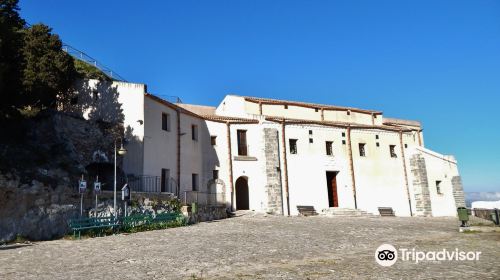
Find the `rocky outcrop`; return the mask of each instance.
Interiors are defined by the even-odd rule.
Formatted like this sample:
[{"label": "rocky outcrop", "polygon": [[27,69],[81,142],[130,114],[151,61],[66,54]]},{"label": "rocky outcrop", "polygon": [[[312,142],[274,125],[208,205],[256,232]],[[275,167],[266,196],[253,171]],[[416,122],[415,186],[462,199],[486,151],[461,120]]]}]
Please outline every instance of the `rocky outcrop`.
[{"label": "rocky outcrop", "polygon": [[78,181],[82,174],[88,177],[88,166],[97,160],[104,164],[112,159],[113,141],[120,136],[121,127],[99,122],[91,122],[75,116],[57,112],[46,112],[30,119],[13,121],[1,124],[4,131],[0,137],[0,242],[6,242],[12,240],[18,236],[32,240],[45,240],[62,236],[67,230],[67,219],[78,216],[80,211],[80,197],[76,190]]}]

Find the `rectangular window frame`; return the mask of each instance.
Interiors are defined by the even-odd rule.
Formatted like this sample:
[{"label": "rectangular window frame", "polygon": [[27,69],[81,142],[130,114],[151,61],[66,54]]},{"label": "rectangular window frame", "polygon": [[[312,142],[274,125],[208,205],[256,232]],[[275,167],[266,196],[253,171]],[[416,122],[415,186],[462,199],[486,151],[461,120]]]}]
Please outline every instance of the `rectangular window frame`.
[{"label": "rectangular window frame", "polygon": [[359,143],[358,146],[359,152],[359,156],[362,157],[367,157],[366,154],[366,143]]},{"label": "rectangular window frame", "polygon": [[197,173],[192,173],[192,191],[199,191],[199,177]]},{"label": "rectangular window frame", "polygon": [[396,145],[389,145],[389,149],[390,157],[392,158],[396,158],[398,157],[396,151],[395,151],[396,149]]},{"label": "rectangular window frame", "polygon": [[289,139],[289,153],[292,154],[297,154],[298,152],[297,145],[298,139]]},{"label": "rectangular window frame", "polygon": [[198,141],[198,125],[194,124],[191,125],[191,130],[192,140],[194,141]]},{"label": "rectangular window frame", "polygon": [[325,141],[326,155],[329,156],[333,156],[333,141]]},{"label": "rectangular window frame", "polygon": [[247,130],[239,129],[237,131],[237,136],[238,154],[240,156],[248,156],[247,134]]}]

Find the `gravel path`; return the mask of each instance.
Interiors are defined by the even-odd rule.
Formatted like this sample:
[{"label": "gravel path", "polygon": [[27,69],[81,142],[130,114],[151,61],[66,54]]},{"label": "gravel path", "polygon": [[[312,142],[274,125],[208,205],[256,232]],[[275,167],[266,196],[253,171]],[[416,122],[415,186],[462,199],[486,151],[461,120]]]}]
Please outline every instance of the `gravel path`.
[{"label": "gravel path", "polygon": [[[0,247],[0,279],[308,279],[330,279],[335,278],[358,279],[454,278],[487,279],[500,279],[500,232],[459,234],[456,220],[448,218],[375,218],[366,217],[344,218],[312,217],[288,217],[266,216],[248,212],[239,213],[239,217],[180,228],[79,240],[60,240],[35,243],[29,246]],[[423,251],[440,250],[482,251],[479,261],[428,261],[417,263],[399,260],[391,267],[381,267],[374,260],[375,249],[385,242],[400,248],[416,248]]]}]

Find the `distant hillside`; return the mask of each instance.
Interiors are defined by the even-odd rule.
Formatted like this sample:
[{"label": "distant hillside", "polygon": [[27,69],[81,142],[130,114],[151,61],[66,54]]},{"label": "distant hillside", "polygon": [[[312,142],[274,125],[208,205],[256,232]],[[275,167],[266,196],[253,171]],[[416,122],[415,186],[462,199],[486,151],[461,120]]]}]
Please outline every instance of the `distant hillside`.
[{"label": "distant hillside", "polygon": [[475,201],[496,201],[500,200],[500,192],[466,192],[465,195],[466,207],[470,207],[472,202]]}]

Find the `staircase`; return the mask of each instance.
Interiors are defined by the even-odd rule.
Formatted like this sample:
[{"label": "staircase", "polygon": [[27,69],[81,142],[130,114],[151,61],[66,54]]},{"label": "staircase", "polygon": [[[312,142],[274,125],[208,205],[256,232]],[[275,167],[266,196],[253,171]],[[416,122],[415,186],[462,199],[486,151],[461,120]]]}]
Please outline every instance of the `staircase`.
[{"label": "staircase", "polygon": [[342,217],[363,217],[361,216],[368,217],[374,217],[378,216],[367,212],[363,210],[347,208],[343,208],[331,207],[332,208],[323,209],[320,214],[321,215],[325,216]]}]

